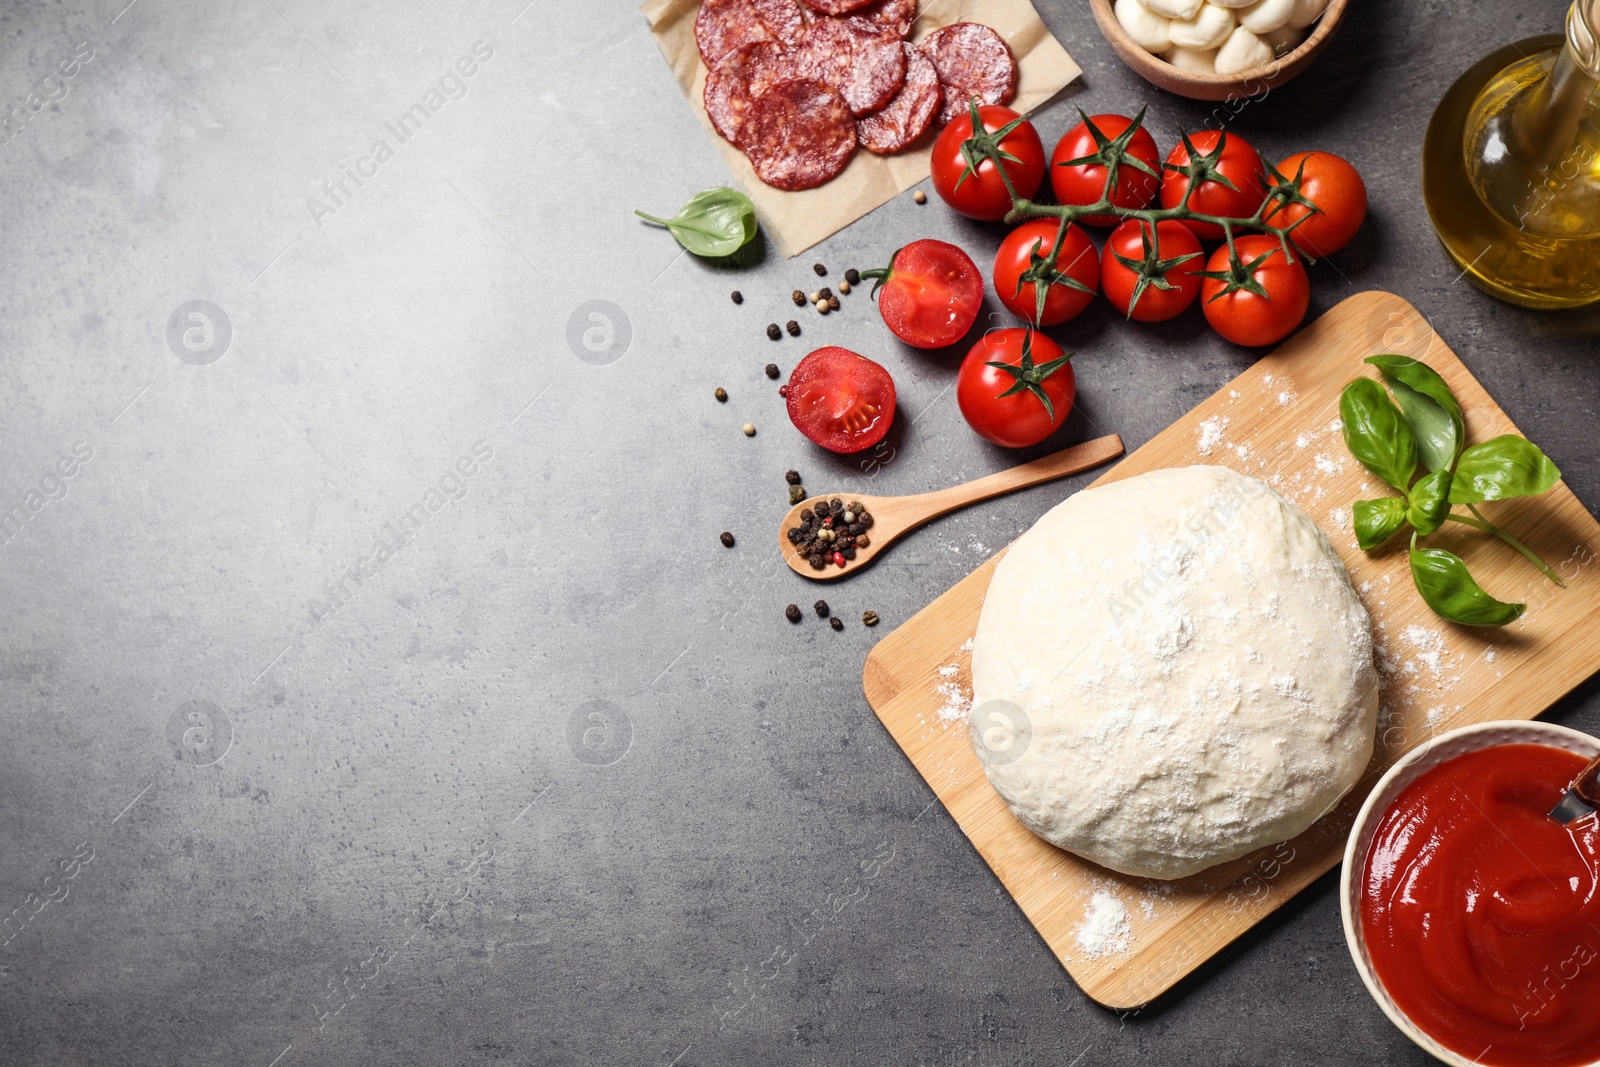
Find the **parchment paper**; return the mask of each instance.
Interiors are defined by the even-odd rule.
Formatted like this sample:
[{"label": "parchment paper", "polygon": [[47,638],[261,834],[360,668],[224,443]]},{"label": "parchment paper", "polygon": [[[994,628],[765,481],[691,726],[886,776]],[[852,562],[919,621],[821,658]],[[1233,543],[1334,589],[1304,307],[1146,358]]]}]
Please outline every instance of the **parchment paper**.
[{"label": "parchment paper", "polygon": [[[745,154],[715,133],[702,103],[706,72],[698,53],[693,30],[699,3],[694,0],[649,0],[641,9],[688,102],[712,140],[738,186],[751,197],[767,234],[787,258],[801,253],[930,175],[931,134],[903,153],[885,157],[860,150],[836,179],[816,189],[793,192],[776,189],[758,180]],[[1028,0],[923,0],[910,38],[915,42],[942,26],[963,20],[992,26],[1007,42],[1019,65],[1018,93],[1009,106],[1025,113],[1042,105],[1079,76],[1081,70],[1045,26]]]}]

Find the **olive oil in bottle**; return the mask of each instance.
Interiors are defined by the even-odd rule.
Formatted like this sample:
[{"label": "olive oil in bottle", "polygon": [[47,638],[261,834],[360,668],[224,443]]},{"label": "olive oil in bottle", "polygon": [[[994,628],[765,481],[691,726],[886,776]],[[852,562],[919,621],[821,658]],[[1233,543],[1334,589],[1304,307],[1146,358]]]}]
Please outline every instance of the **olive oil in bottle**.
[{"label": "olive oil in bottle", "polygon": [[1567,34],[1531,38],[1495,51],[1468,70],[1445,95],[1430,122],[1423,148],[1423,192],[1432,222],[1449,256],[1473,283],[1502,300],[1533,308],[1573,307],[1600,300],[1600,53],[1595,32],[1600,26],[1600,0],[1577,0],[1568,14]]}]

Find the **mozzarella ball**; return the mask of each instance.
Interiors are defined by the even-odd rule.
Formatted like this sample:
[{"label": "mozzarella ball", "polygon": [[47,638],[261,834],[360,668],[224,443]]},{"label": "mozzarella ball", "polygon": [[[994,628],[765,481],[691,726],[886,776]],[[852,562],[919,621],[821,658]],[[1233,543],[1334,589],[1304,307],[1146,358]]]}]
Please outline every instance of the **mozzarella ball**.
[{"label": "mozzarella ball", "polygon": [[1169,35],[1172,45],[1193,51],[1204,51],[1218,48],[1227,40],[1235,25],[1235,17],[1231,10],[1206,2],[1192,19],[1173,19],[1169,25]]},{"label": "mozzarella ball", "polygon": [[1266,34],[1265,38],[1273,48],[1277,56],[1283,56],[1297,48],[1305,39],[1307,35],[1305,30],[1286,26]]},{"label": "mozzarella ball", "polygon": [[1171,45],[1169,34],[1169,18],[1150,12],[1139,0],[1116,0],[1114,11],[1120,25],[1136,43],[1150,52],[1157,53],[1167,50]]},{"label": "mozzarella ball", "polygon": [[1198,51],[1175,47],[1161,54],[1164,60],[1178,69],[1196,73],[1215,73],[1215,50]]},{"label": "mozzarella ball", "polygon": [[1241,26],[1233,31],[1218,51],[1214,59],[1214,70],[1220,74],[1237,74],[1270,63],[1274,58],[1273,49],[1265,40]]},{"label": "mozzarella ball", "polygon": [[1233,9],[1240,9],[1251,6],[1256,0],[1207,0],[1207,2],[1223,7]]},{"label": "mozzarella ball", "polygon": [[1170,19],[1177,18],[1191,18],[1197,13],[1202,5],[1203,0],[1138,0],[1151,13]]},{"label": "mozzarella ball", "polygon": [[1307,27],[1319,17],[1327,6],[1329,0],[1295,0],[1294,10],[1287,24],[1291,27],[1297,29],[1303,29]]},{"label": "mozzarella ball", "polygon": [[1294,12],[1296,0],[1259,0],[1249,7],[1241,10],[1238,14],[1238,23],[1257,35],[1264,35],[1286,26]]}]

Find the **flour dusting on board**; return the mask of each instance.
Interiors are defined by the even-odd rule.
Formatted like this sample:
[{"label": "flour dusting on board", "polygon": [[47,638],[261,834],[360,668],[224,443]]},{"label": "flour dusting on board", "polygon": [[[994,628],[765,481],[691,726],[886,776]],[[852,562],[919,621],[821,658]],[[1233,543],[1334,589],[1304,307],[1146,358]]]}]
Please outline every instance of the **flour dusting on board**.
[{"label": "flour dusting on board", "polygon": [[1093,894],[1083,922],[1075,930],[1076,942],[1091,960],[1126,953],[1131,949],[1134,939],[1127,909],[1118,897],[1106,890],[1099,890]]}]

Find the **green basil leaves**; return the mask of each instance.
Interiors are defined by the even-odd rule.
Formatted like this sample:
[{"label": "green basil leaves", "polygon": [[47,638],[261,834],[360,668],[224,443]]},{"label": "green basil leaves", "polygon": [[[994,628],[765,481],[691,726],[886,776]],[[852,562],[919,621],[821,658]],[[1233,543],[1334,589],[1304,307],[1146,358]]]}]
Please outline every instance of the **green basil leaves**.
[{"label": "green basil leaves", "polygon": [[662,219],[636,210],[636,215],[668,229],[679,243],[693,254],[704,257],[720,257],[732,255],[757,236],[757,223],[753,204],[748,196],[732,188],[717,186],[698,192],[671,219]]},{"label": "green basil leaves", "polygon": [[[1526,604],[1502,602],[1481,589],[1460,557],[1445,550],[1417,547],[1417,538],[1437,532],[1449,520],[1491,534],[1529,559],[1557,585],[1563,584],[1555,573],[1520,541],[1485,518],[1475,503],[1543,494],[1561,478],[1559,468],[1536,446],[1520,436],[1507,434],[1468,448],[1462,409],[1444,379],[1428,366],[1407,356],[1375,355],[1364,361],[1378,369],[1388,389],[1372,378],[1357,378],[1346,385],[1339,402],[1346,447],[1365,467],[1402,496],[1353,502],[1352,515],[1358,546],[1370,552],[1409,525],[1413,532],[1409,559],[1414,584],[1429,607],[1439,616],[1464,625],[1499,626],[1516,620],[1526,609]],[[1456,504],[1467,505],[1465,514],[1451,511]],[[1415,481],[1419,460],[1426,473]]]}]

